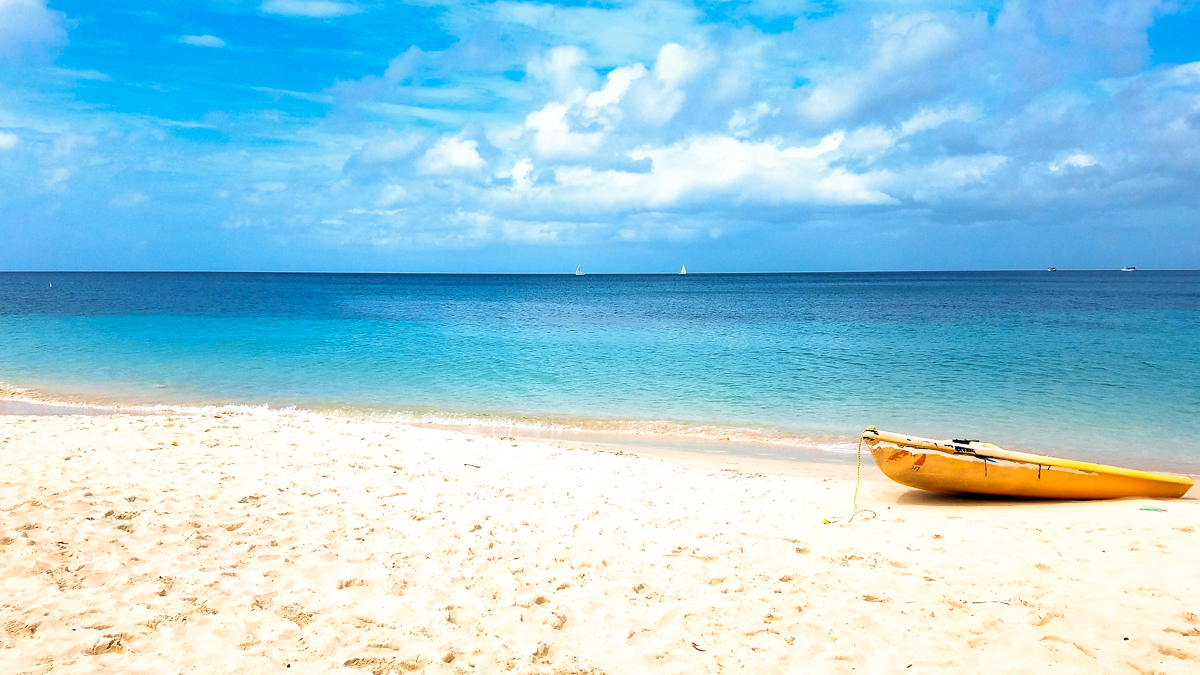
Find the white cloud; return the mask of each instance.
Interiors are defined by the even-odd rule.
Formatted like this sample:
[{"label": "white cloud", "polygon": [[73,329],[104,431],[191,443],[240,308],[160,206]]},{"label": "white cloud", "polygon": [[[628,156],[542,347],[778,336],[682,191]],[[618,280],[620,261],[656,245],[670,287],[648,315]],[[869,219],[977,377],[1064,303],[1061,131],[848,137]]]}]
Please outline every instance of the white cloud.
[{"label": "white cloud", "polygon": [[813,84],[803,89],[804,93],[798,104],[798,110],[804,117],[817,122],[837,121],[860,113],[874,101],[891,98],[893,108],[897,99],[920,96],[928,91],[946,87],[945,78],[953,76],[953,55],[971,47],[970,38],[986,29],[986,18],[981,15],[973,18],[940,15],[927,12],[918,12],[907,15],[882,15],[871,18],[871,34],[863,51],[869,53],[869,60],[864,64],[847,63],[821,74]]},{"label": "white cloud", "polygon": [[1146,31],[1163,14],[1189,10],[1195,3],[1157,0],[1096,0],[1088,3],[1075,0],[1066,2],[1007,3],[1002,14],[1028,13],[1030,19],[1040,22],[1043,29],[1055,39],[1067,38],[1075,49],[1084,48],[1092,52],[1092,58],[1097,62],[1104,60],[1121,71],[1139,67],[1147,54]]},{"label": "white cloud", "polygon": [[261,10],[266,13],[288,16],[298,16],[314,18],[329,18],[360,13],[362,9],[353,4],[328,0],[266,0],[261,6]]},{"label": "white cloud", "polygon": [[517,161],[509,174],[515,187],[520,188],[527,188],[530,183],[529,179],[533,170],[533,164],[527,157]]},{"label": "white cloud", "polygon": [[875,161],[896,147],[898,141],[920,132],[935,129],[950,121],[968,121],[974,118],[974,111],[966,105],[951,109],[923,109],[894,128],[889,128],[875,124],[859,126],[848,132],[841,148],[845,156],[864,161]]},{"label": "white cloud", "polygon": [[58,158],[62,158],[74,155],[77,150],[94,147],[99,143],[95,137],[82,135],[68,132],[57,135],[54,139],[51,146],[51,157]]},{"label": "white cloud", "polygon": [[651,71],[652,78],[640,78],[633,86],[629,97],[630,105],[641,118],[653,124],[662,125],[672,119],[681,109],[687,97],[682,87],[703,69],[705,60],[701,54],[674,43],[668,43],[659,50],[656,61]]},{"label": "white cloud", "polygon": [[[1094,38],[1069,26],[1048,33],[1035,2],[1021,8],[1024,25],[969,10],[913,11],[913,4],[851,5],[798,21],[795,30],[771,35],[744,21],[722,22],[664,0],[628,0],[569,8],[504,1],[454,4],[437,15],[455,45],[442,51],[409,50],[361,81],[350,69],[331,73],[335,86],[311,92],[291,91],[279,80],[260,83],[273,102],[249,92],[224,120],[165,121],[99,109],[51,110],[49,93],[73,90],[86,75],[40,65],[21,79],[45,90],[0,108],[0,155],[23,183],[0,197],[39,199],[48,187],[76,199],[96,199],[90,187],[108,181],[113,207],[151,195],[175,194],[165,183],[193,178],[212,222],[230,227],[305,222],[295,231],[337,242],[470,246],[499,241],[609,246],[608,241],[702,241],[717,230],[730,243],[775,233],[820,221],[831,231],[849,222],[859,234],[902,221],[914,232],[951,223],[1037,223],[1053,212],[1065,227],[1101,222],[1097,215],[1160,209],[1181,223],[1195,223],[1194,177],[1200,174],[1200,64],[1146,65],[1136,72],[1106,69],[1106,58],[1069,42]],[[388,3],[255,1],[250,6],[280,15],[330,17],[356,11],[391,12]],[[170,126],[218,128],[229,134],[221,143],[183,142]],[[1080,16],[1120,10],[1119,3],[1078,0]],[[219,47],[220,37],[171,34],[183,44]],[[0,18],[13,6],[43,8],[30,0],[0,0]],[[299,109],[295,98],[327,104]],[[373,52],[380,65],[395,54]]]},{"label": "white cloud", "polygon": [[177,41],[182,44],[205,47],[219,48],[223,47],[227,44],[223,39],[210,35],[184,35],[179,37]]},{"label": "white cloud", "polygon": [[759,122],[764,116],[773,115],[779,113],[779,108],[773,108],[765,101],[758,101],[751,107],[735,110],[727,123],[727,128],[736,137],[742,138],[752,135],[758,130]]},{"label": "white cloud", "polygon": [[110,201],[110,207],[115,208],[128,208],[144,202],[147,198],[145,194],[139,191],[133,190],[127,190],[114,195]]},{"label": "white cloud", "polygon": [[403,159],[413,153],[424,140],[424,136],[419,133],[414,132],[406,135],[391,135],[369,140],[363,145],[359,153],[361,161],[369,163],[378,163],[393,162]]},{"label": "white cloud", "polygon": [[[597,90],[588,92],[570,84],[579,81],[573,74],[586,63],[586,54],[575,48],[563,48],[531,63],[539,81],[559,81],[556,92],[564,95],[527,114],[521,137],[509,131],[492,133],[510,158],[512,169],[495,174],[512,180],[493,192],[495,203],[521,207],[514,215],[530,210],[551,213],[668,213],[694,209],[700,204],[817,205],[897,205],[901,196],[934,204],[947,191],[984,180],[1008,161],[1003,155],[974,152],[963,156],[923,158],[908,156],[910,143],[901,142],[919,133],[933,131],[951,121],[974,122],[981,113],[974,104],[928,105],[891,125],[867,123],[826,134],[815,144],[805,145],[775,137],[755,140],[763,123],[780,115],[782,108],[765,99],[747,99],[756,89],[733,87],[734,96],[715,99],[726,111],[718,129],[694,130],[671,144],[652,139],[693,122],[695,113],[684,108],[689,94],[698,97],[695,106],[712,105],[713,74],[726,66],[725,60],[704,49],[669,43],[661,47],[651,70],[639,63],[614,67]],[[940,34],[925,19],[916,24],[894,21],[880,30],[907,34],[912,32]],[[904,59],[884,48],[885,60]],[[624,168],[631,163],[642,163],[643,170]],[[522,153],[540,157],[538,166]],[[553,180],[537,180],[548,173]],[[711,231],[709,226],[689,232]]]},{"label": "white cloud", "polygon": [[379,195],[376,201],[376,205],[381,208],[386,208],[404,200],[407,196],[407,191],[403,186],[394,184],[385,186]]},{"label": "white cloud", "polygon": [[486,135],[487,139],[492,146],[499,148],[506,148],[512,145],[521,138],[525,129],[523,122],[518,124],[506,124],[496,127],[487,130]]},{"label": "white cloud", "polygon": [[982,182],[1007,162],[1007,157],[993,154],[941,158],[931,163],[909,166],[895,172],[886,171],[877,177],[876,184],[890,193],[907,195],[915,202],[930,204],[953,200],[954,191],[969,185]]},{"label": "white cloud", "polygon": [[624,66],[613,69],[606,77],[606,84],[601,90],[590,93],[584,100],[590,114],[594,116],[604,109],[617,105],[625,96],[633,82],[645,76],[648,72],[643,64],[638,63],[631,66]]},{"label": "white cloud", "polygon": [[569,158],[583,157],[593,153],[603,140],[603,134],[599,132],[583,133],[571,132],[566,115],[570,109],[567,104],[559,102],[551,102],[539,111],[532,112],[526,117],[525,128],[533,133],[533,146],[538,153],[546,157]]},{"label": "white cloud", "polygon": [[1098,163],[1095,157],[1086,153],[1076,152],[1067,155],[1048,164],[1048,168],[1054,172],[1058,172],[1064,169],[1071,168],[1085,168],[1093,166]]},{"label": "white cloud", "polygon": [[534,221],[525,221],[507,220],[499,224],[500,236],[503,240],[533,244],[546,244],[558,242],[560,238],[560,224]]},{"label": "white cloud", "polygon": [[277,203],[268,198],[279,193],[286,190],[288,186],[287,183],[279,181],[257,181],[248,185],[250,192],[244,196],[246,201],[254,204]]},{"label": "white cloud", "polygon": [[899,130],[899,134],[902,138],[919,132],[936,128],[950,121],[960,121],[969,122],[974,120],[978,114],[972,106],[964,104],[952,109],[923,109],[915,115],[901,124]]},{"label": "white cloud", "polygon": [[81,70],[54,67],[49,69],[56,74],[66,78],[74,79],[100,81],[111,81],[112,78],[108,75],[98,71],[85,69]]},{"label": "white cloud", "polygon": [[285,97],[322,103],[334,103],[333,97],[326,95],[307,92],[301,92],[268,87],[252,86],[250,89],[271,95],[277,99]]},{"label": "white cloud", "polygon": [[596,76],[594,72],[586,66],[587,54],[583,49],[570,45],[554,47],[544,54],[531,59],[526,65],[526,71],[533,78],[551,83],[558,97],[578,98],[590,87]]},{"label": "white cloud", "polygon": [[1183,85],[1185,86],[1200,83],[1200,61],[1181,64],[1170,69],[1168,75],[1165,79],[1172,84]]},{"label": "white cloud", "polygon": [[[582,84],[595,82],[595,77],[581,77],[579,73],[587,56],[576,48],[557,48],[543,57],[530,62],[531,70],[538,78],[555,82],[555,88],[564,100],[552,101],[527,115],[522,130],[532,141],[532,149],[543,158],[564,159],[581,159],[593,154],[605,143],[605,131],[613,128],[622,118],[621,104],[634,82],[642,79],[650,72],[640,63],[616,68],[609,72],[601,89],[589,92]],[[508,135],[501,129],[491,135],[502,146],[508,144]],[[579,132],[578,126],[588,130]]]},{"label": "white cloud", "polygon": [[447,136],[438,140],[422,157],[417,164],[421,174],[445,174],[460,171],[476,171],[485,167],[485,162],[477,152],[478,142],[474,140],[465,140],[459,137]]},{"label": "white cloud", "polygon": [[896,201],[875,188],[872,175],[858,174],[831,165],[829,160],[842,143],[842,134],[832,134],[813,146],[785,146],[776,141],[750,142],[719,135],[703,136],[667,146],[641,148],[630,153],[632,159],[651,159],[653,170],[648,174],[574,166],[557,167],[556,175],[560,196],[571,201],[622,208],[667,208],[693,202],[724,201],[776,204],[889,204]]},{"label": "white cloud", "polygon": [[65,190],[66,181],[72,176],[73,172],[70,168],[63,167],[56,168],[47,170],[43,173],[45,177],[43,183],[46,188],[51,190],[60,192]]},{"label": "white cloud", "polygon": [[690,193],[726,192],[736,199],[773,203],[806,202],[812,203],[871,204],[892,202],[891,198],[872,188],[867,178],[839,168],[831,168],[827,156],[841,146],[841,134],[831,134],[812,147],[787,147],[771,141],[755,143],[719,136],[704,137],[662,148],[646,149],[631,154],[634,158],[647,157],[652,159],[655,188],[651,203],[668,203]]},{"label": "white cloud", "polygon": [[493,3],[466,4],[448,7],[446,22],[464,33],[472,25],[493,21],[516,26],[527,26],[541,33],[548,44],[569,44],[582,46],[599,64],[616,65],[646,58],[666,43],[684,40],[697,31],[697,21],[702,18],[699,10],[690,4],[669,0],[639,0],[590,6],[562,7],[547,3],[501,1]]},{"label": "white cloud", "polygon": [[660,81],[665,89],[674,89],[679,87],[699,70],[700,63],[695,53],[691,52],[680,44],[669,43],[660,48],[653,72]]},{"label": "white cloud", "polygon": [[60,45],[66,42],[65,15],[61,12],[48,9],[45,0],[0,0],[0,57],[14,57],[28,49],[46,46]]}]

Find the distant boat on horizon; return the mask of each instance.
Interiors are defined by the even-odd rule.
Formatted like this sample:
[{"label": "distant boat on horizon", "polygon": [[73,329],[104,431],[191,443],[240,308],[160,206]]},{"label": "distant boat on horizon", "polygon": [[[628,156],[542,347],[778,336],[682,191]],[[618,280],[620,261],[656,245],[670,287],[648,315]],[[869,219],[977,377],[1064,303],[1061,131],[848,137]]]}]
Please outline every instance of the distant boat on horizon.
[{"label": "distant boat on horizon", "polygon": [[1126,272],[1132,272],[1137,271],[1137,268],[1132,266],[1126,266],[1128,267],[1124,267],[1119,271]]},{"label": "distant boat on horizon", "polygon": [[1048,273],[1049,272],[1053,272],[1057,271],[1057,268],[1053,266],[1051,266],[1047,268]]},{"label": "distant boat on horizon", "polygon": [[584,276],[585,274],[586,273],[582,272],[581,267],[577,265],[577,268],[575,272],[575,276]]},{"label": "distant boat on horizon", "polygon": [[679,274],[683,275],[687,274],[685,265],[682,265]]}]

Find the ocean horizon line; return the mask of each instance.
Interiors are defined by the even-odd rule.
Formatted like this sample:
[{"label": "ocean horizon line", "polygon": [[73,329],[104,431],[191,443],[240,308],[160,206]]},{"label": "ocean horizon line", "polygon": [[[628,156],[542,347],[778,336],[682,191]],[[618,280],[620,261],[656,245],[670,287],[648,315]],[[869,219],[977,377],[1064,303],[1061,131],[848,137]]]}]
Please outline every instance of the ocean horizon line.
[{"label": "ocean horizon line", "polygon": [[[1009,269],[905,269],[883,270],[828,270],[691,272],[682,275],[678,272],[588,272],[578,275],[571,271],[561,272],[477,272],[461,271],[417,272],[298,270],[146,270],[127,269],[117,270],[52,270],[46,269],[0,270],[0,274],[232,274],[259,275],[335,275],[358,276],[531,276],[547,277],[568,276],[748,276],[789,275],[842,275],[895,274],[1000,274],[1031,273],[1044,274],[1050,271],[1044,268],[1013,268]],[[1053,273],[1086,273],[1129,272],[1120,268],[1056,268]],[[1174,273],[1200,272],[1200,269],[1184,268],[1133,268],[1135,272]]]}]

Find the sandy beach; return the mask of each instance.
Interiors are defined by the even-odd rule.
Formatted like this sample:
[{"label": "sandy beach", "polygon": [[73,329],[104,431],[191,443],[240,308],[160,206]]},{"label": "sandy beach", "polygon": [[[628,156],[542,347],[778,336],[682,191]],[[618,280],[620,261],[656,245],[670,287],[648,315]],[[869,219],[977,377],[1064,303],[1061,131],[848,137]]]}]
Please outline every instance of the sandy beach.
[{"label": "sandy beach", "polygon": [[694,673],[929,673],[933,672],[1200,673],[1200,501],[1134,499],[1084,504],[970,500],[919,493],[889,482],[869,466],[859,496],[860,507],[875,511],[850,521],[854,468],[704,456],[698,458],[531,442],[319,415],[217,414],[189,416],[0,416],[0,672],[7,673]]}]

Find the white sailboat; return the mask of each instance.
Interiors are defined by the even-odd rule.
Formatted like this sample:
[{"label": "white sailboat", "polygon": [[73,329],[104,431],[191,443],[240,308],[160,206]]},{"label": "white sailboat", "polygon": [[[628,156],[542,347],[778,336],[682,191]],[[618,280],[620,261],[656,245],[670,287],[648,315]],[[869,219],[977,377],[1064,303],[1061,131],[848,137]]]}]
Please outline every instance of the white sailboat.
[{"label": "white sailboat", "polygon": [[575,273],[576,276],[583,276],[586,274],[581,270],[581,266],[577,266]]},{"label": "white sailboat", "polygon": [[687,274],[686,267],[685,265],[682,265],[679,274],[683,275]]}]

